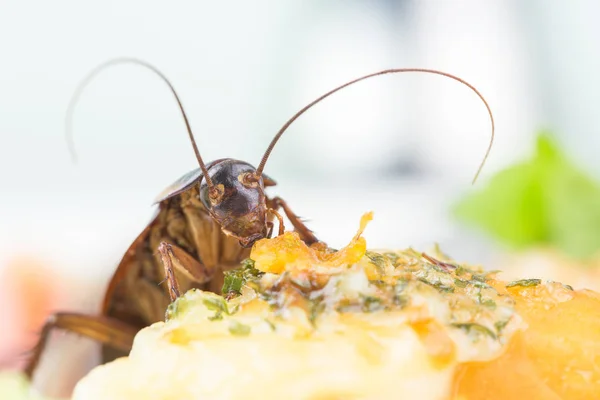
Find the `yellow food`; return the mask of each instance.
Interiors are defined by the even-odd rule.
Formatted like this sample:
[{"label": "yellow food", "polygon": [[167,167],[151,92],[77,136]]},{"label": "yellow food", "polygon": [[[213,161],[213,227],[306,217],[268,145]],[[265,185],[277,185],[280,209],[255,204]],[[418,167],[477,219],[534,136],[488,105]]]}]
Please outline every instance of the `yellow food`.
[{"label": "yellow food", "polygon": [[455,263],[442,254],[423,254],[410,249],[403,251],[368,251],[361,234],[371,216],[364,216],[359,231],[347,247],[336,252],[319,245],[308,247],[291,231],[276,238],[259,241],[242,269],[229,273],[225,280],[225,297],[196,290],[188,292],[169,307],[166,322],[154,324],[138,333],[130,356],[97,368],[77,385],[74,400],[119,399],[310,399],[314,400],[361,399],[475,400],[480,399],[585,399],[598,388],[600,301],[596,294],[574,291],[566,286],[529,280],[507,284],[496,279],[496,274]]},{"label": "yellow food", "polygon": [[[550,399],[597,399],[600,395],[600,297],[597,293],[586,290],[577,291],[558,283],[550,283],[531,286],[514,286],[506,290],[516,302],[516,310],[527,324],[527,328],[514,337],[508,350],[495,361],[483,364],[470,363],[460,367],[457,382],[457,391],[470,399],[501,399],[505,398]],[[489,393],[493,393],[495,397],[490,397]]]}]

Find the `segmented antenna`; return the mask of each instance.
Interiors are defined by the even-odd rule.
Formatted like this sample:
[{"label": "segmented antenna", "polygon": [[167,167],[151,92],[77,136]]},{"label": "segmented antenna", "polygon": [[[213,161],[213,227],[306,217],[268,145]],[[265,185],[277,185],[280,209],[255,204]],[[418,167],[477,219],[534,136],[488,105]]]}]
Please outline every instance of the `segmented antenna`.
[{"label": "segmented antenna", "polygon": [[384,70],[363,76],[346,83],[326,93],[307,105],[299,111],[286,122],[272,140],[264,154],[255,174],[257,180],[261,176],[267,161],[274,147],[280,138],[293,122],[312,107],[329,96],[351,85],[366,79],[377,76],[394,73],[415,72],[434,74],[450,78],[459,82],[473,90],[482,101],[487,109],[491,122],[491,137],[489,145],[482,161],[471,183],[475,183],[489,155],[494,141],[495,127],[493,115],[490,107],[484,97],[475,87],[464,80],[454,75],[444,72],[430,69],[414,68],[403,68],[401,69],[392,69]]},{"label": "segmented antenna", "polygon": [[158,75],[169,87],[177,102],[183,116],[189,137],[197,159],[205,180],[211,192],[214,191],[213,183],[209,176],[206,166],[201,156],[193,135],[189,121],[181,101],[173,86],[165,75],[154,66],[140,59],[123,57],[112,59],[101,64],[95,68],[81,81],[73,95],[69,104],[66,115],[65,120],[66,138],[69,151],[74,161],[77,159],[73,139],[72,118],[75,106],[79,99],[85,88],[95,76],[108,67],[119,64],[135,64],[146,68]]}]

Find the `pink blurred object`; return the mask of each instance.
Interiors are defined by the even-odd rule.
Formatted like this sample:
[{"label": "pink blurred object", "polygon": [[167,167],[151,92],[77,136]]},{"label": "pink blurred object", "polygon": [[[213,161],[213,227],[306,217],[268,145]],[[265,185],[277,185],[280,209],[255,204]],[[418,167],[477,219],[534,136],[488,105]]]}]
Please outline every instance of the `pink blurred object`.
[{"label": "pink blurred object", "polygon": [[35,344],[38,338],[38,334],[48,314],[52,312],[60,301],[60,280],[49,266],[38,260],[23,256],[14,258],[0,271],[0,320],[3,327],[0,343],[0,364],[2,368],[15,369],[22,368],[26,360],[27,353]]}]

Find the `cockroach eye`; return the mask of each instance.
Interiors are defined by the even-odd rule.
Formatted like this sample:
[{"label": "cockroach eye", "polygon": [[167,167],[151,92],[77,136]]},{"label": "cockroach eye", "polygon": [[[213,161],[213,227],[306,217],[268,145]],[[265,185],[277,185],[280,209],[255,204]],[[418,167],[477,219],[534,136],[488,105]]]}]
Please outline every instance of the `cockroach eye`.
[{"label": "cockroach eye", "polygon": [[246,187],[251,188],[255,188],[259,186],[259,179],[254,173],[250,172],[246,172],[244,173],[243,173],[238,176],[238,180]]},{"label": "cockroach eye", "polygon": [[224,191],[224,185],[222,184],[218,184],[208,189],[208,197],[211,204],[214,205],[220,203],[223,197]]}]

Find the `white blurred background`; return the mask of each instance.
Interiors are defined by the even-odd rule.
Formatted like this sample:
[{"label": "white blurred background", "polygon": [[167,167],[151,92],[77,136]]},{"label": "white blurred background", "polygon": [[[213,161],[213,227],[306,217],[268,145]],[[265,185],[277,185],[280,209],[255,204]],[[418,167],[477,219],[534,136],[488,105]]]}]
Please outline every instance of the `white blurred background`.
[{"label": "white blurred background", "polygon": [[[100,2],[3,0],[0,7],[0,277],[0,323],[7,328],[0,346],[0,360],[20,352],[19,329],[34,330],[39,316],[24,324],[22,307],[11,302],[33,288],[27,278],[37,276],[50,293],[40,308],[96,312],[106,284],[122,255],[153,214],[152,200],[165,186],[197,166],[178,108],[164,83],[146,69],[129,65],[109,68],[89,85],[75,110],[74,125],[79,164],[72,164],[64,138],[65,109],[79,81],[97,64],[117,56],[133,56],[152,62],[172,80],[186,107],[204,159],[231,157],[257,164],[272,136],[297,110],[326,91],[360,75],[387,68],[412,67],[435,68],[458,75],[475,85],[487,98],[496,116],[496,142],[478,185],[501,168],[530,153],[537,128],[552,128],[568,151],[593,172],[600,173],[600,121],[596,109],[600,103],[600,28],[597,23],[600,3],[592,1],[390,1],[262,1],[207,2],[109,1]],[[264,171],[279,182],[269,193],[283,196],[297,213],[306,218],[321,239],[341,247],[353,234],[363,211],[375,210],[375,219],[365,234],[370,247],[427,247],[437,241],[456,258],[474,263],[488,261],[493,247],[455,223],[447,208],[466,191],[489,142],[490,126],[485,107],[469,89],[451,80],[423,74],[405,74],[374,78],[334,95],[298,120],[282,138]],[[64,393],[76,376],[56,378],[58,370],[88,362],[87,350],[67,352],[59,337],[46,364],[60,363],[50,379],[54,393]]]}]

